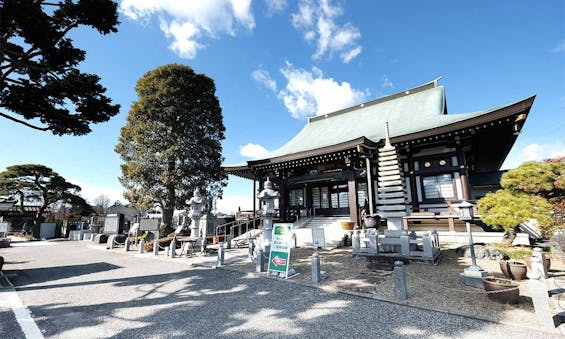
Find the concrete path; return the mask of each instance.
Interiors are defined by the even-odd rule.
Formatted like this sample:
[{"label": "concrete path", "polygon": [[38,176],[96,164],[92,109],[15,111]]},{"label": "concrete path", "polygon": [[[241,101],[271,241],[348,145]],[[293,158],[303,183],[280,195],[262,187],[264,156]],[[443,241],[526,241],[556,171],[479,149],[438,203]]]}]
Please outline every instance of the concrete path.
[{"label": "concrete path", "polygon": [[[0,249],[0,254],[6,258],[4,272],[12,281],[23,304],[28,307],[36,324],[45,337],[62,338],[124,338],[229,337],[242,338],[289,337],[312,338],[478,338],[560,338],[556,335],[418,309],[336,293],[327,293],[315,288],[225,270],[186,265],[186,259],[162,260],[151,258],[152,254],[139,255],[120,253],[90,248],[87,242],[62,241],[49,243]],[[0,306],[0,338],[23,338],[24,334],[15,323],[14,313],[3,302]],[[0,290],[0,300],[6,299],[7,290]]]}]

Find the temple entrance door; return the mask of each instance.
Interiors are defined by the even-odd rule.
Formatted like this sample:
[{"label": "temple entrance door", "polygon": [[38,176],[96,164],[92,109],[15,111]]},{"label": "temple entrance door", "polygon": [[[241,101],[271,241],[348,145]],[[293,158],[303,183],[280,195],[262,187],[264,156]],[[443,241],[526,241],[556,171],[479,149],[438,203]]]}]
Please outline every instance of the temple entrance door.
[{"label": "temple entrance door", "polygon": [[315,215],[322,216],[330,216],[349,215],[349,196],[347,184],[343,183],[343,184],[328,183],[323,186],[313,187],[311,191],[312,205]]}]

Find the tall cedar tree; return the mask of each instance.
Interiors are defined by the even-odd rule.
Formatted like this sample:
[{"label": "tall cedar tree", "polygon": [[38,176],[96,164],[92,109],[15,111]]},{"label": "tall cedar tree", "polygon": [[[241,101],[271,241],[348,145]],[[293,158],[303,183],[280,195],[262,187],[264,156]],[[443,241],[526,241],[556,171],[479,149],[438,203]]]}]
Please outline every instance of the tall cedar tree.
[{"label": "tall cedar tree", "polygon": [[50,168],[42,165],[32,164],[27,164],[23,165],[16,165],[7,167],[6,171],[0,173],[0,190],[1,192],[19,196],[20,204],[23,207],[24,200],[29,199],[38,200],[41,204],[34,217],[33,224],[33,236],[39,238],[40,223],[44,220],[44,214],[49,206],[57,202],[60,202],[81,208],[88,205],[84,199],[78,195],[81,188],[78,186],[68,182],[57,173]]},{"label": "tall cedar tree", "polygon": [[192,196],[193,190],[197,187],[209,193],[213,187],[217,196],[221,196],[221,188],[225,186],[226,176],[221,167],[221,141],[225,138],[222,111],[215,93],[215,86],[213,80],[203,74],[197,74],[188,66],[172,64],[156,68],[139,79],[135,88],[139,98],[132,106],[128,115],[126,125],[122,128],[119,142],[115,150],[123,159],[121,183],[126,189],[126,196],[138,209],[146,209],[158,204],[163,213],[163,222],[169,231],[172,226],[173,210],[186,208],[186,200]]},{"label": "tall cedar tree", "polygon": [[101,34],[116,32],[118,23],[117,4],[109,0],[50,1],[14,0],[2,0],[0,4],[0,116],[10,120],[41,131],[49,130],[56,135],[84,135],[91,131],[90,124],[98,123],[107,121],[119,112],[119,105],[112,105],[111,100],[104,95],[106,89],[99,84],[100,79],[97,75],[82,73],[76,66],[85,59],[85,52],[73,46],[72,40],[66,37],[68,32],[80,26],[90,26]]}]

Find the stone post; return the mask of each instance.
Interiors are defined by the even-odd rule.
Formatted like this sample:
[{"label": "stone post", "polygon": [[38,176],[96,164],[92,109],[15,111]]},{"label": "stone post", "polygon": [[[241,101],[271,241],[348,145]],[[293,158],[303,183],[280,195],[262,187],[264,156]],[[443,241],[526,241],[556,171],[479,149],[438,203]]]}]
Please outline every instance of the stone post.
[{"label": "stone post", "polygon": [[266,272],[265,257],[263,249],[260,246],[257,251],[256,264],[256,272],[260,273],[262,272]]},{"label": "stone post", "polygon": [[316,251],[312,256],[312,281],[314,284],[318,284],[321,280],[321,276],[320,257],[319,255]]},{"label": "stone post", "polygon": [[173,237],[173,238],[170,244],[170,258],[175,258],[176,252],[176,237]]},{"label": "stone post", "polygon": [[218,266],[223,266],[224,264],[224,242],[220,243],[218,250]]},{"label": "stone post", "polygon": [[536,315],[540,323],[544,326],[550,328],[555,328],[555,324],[552,312],[550,308],[548,292],[546,281],[547,275],[544,265],[545,258],[541,248],[535,248],[531,258],[531,271],[527,274],[530,291]]},{"label": "stone post", "polygon": [[273,185],[271,181],[267,178],[264,184],[264,189],[256,196],[263,204],[263,208],[261,214],[261,219],[263,227],[263,234],[261,246],[266,254],[270,253],[270,249],[272,237],[273,218],[276,214],[275,207],[275,199],[278,199],[280,196],[278,192],[273,189]]},{"label": "stone post", "polygon": [[371,229],[369,232],[369,240],[368,253],[373,254],[378,254],[378,235],[376,230],[375,229]]},{"label": "stone post", "polygon": [[410,240],[409,235],[407,231],[403,230],[404,231],[401,231],[400,239],[401,255],[407,257],[411,256],[410,255]]},{"label": "stone post", "polygon": [[158,255],[159,251],[159,242],[157,238],[155,238],[153,242],[153,253],[154,255]]},{"label": "stone post", "polygon": [[254,252],[255,246],[254,240],[252,239],[250,239],[248,244],[248,256],[251,261],[253,261]]},{"label": "stone post", "polygon": [[360,241],[360,232],[359,230],[355,230],[352,236],[352,249],[353,255],[357,255],[360,254],[361,250]]},{"label": "stone post", "polygon": [[226,245],[226,247],[227,249],[231,249],[231,239],[230,235],[226,235],[225,239]]},{"label": "stone post", "polygon": [[126,238],[125,243],[125,252],[128,252],[130,249],[130,242],[129,238]]},{"label": "stone post", "polygon": [[406,280],[405,269],[402,261],[396,261],[394,264],[394,270],[393,268],[394,273],[395,285],[395,295],[397,299],[403,300],[407,300],[407,293]]},{"label": "stone post", "polygon": [[145,243],[145,239],[141,239],[139,243],[139,253],[144,253],[145,249],[144,250]]},{"label": "stone post", "polygon": [[114,249],[115,247],[115,235],[110,235],[107,240],[107,249]]},{"label": "stone post", "polygon": [[435,247],[435,240],[434,235],[429,233],[430,232],[425,232],[423,238],[422,237],[423,245],[423,257],[428,258],[432,258],[434,257]]}]

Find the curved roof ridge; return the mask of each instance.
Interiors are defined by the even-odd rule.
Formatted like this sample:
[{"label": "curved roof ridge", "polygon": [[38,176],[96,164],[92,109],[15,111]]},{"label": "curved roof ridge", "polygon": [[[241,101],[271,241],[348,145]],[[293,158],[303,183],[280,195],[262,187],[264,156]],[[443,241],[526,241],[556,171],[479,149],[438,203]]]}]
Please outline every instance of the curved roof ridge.
[{"label": "curved roof ridge", "polygon": [[333,117],[333,116],[349,112],[357,109],[375,105],[381,103],[389,101],[406,96],[427,90],[433,88],[439,87],[438,82],[443,78],[440,76],[430,81],[412,88],[411,88],[395,93],[366,102],[353,106],[348,107],[340,110],[328,113],[314,117],[308,118],[308,123],[327,118]]}]

